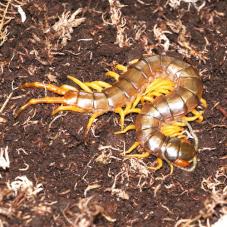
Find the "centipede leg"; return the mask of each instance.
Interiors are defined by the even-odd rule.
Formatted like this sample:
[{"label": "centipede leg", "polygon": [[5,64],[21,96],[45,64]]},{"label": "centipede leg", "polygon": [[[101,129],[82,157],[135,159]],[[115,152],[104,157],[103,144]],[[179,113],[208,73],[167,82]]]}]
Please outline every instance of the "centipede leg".
[{"label": "centipede leg", "polygon": [[90,88],[91,88],[99,92],[102,92],[103,89],[111,87],[111,86],[110,84],[103,81],[94,81],[90,82],[85,82],[84,84]]},{"label": "centipede leg", "polygon": [[160,169],[163,165],[163,160],[159,158],[158,157],[155,161],[156,165],[154,166],[149,166],[148,169],[151,170],[156,171]]},{"label": "centipede leg", "polygon": [[31,99],[29,101],[19,108],[19,109],[16,113],[16,117],[24,110],[30,106],[36,104],[46,103],[50,103],[57,104],[55,103],[64,104],[65,102],[65,98],[63,97],[45,97],[41,98]]},{"label": "centipede leg", "polygon": [[[113,71],[108,71],[105,75],[113,78],[117,81],[119,80],[120,75],[117,73]],[[127,72],[128,68],[128,67],[121,64],[118,64],[114,66],[117,70],[124,72],[123,73]],[[133,59],[133,60],[129,62],[129,66],[130,65],[134,64],[140,60],[138,59]]]},{"label": "centipede leg", "polygon": [[89,119],[88,123],[86,127],[86,129],[84,135],[86,137],[91,127],[91,126],[97,117],[98,117],[104,113],[102,112],[97,112],[93,113]]},{"label": "centipede leg", "polygon": [[197,120],[198,122],[202,122],[203,120],[203,115],[204,111],[198,111],[194,109],[194,110],[191,111],[191,113],[195,116],[187,117],[188,116],[183,117],[183,120],[189,122],[187,121],[192,121]]},{"label": "centipede leg", "polygon": [[185,137],[187,136],[183,135],[184,129],[183,127],[187,125],[186,124],[182,122],[173,122],[170,124],[164,124],[161,128],[161,132],[166,136],[182,138],[187,138]]},{"label": "centipede leg", "polygon": [[67,91],[79,91],[74,87],[70,85],[64,84],[59,87]]},{"label": "centipede leg", "polygon": [[114,134],[123,134],[129,131],[130,130],[134,130],[135,129],[135,125],[131,124],[132,125],[128,125],[124,130],[115,132]]},{"label": "centipede leg", "polygon": [[208,107],[207,102],[205,99],[201,98],[200,101],[201,105],[205,108],[207,108]]},{"label": "centipede leg", "polygon": [[148,157],[151,156],[150,152],[143,152],[145,153],[137,154],[125,155],[126,158],[132,158],[143,159]]},{"label": "centipede leg", "polygon": [[[105,76],[106,74],[106,76],[114,78],[117,82],[118,81],[120,76],[119,74],[113,71],[109,71],[107,72],[106,72]],[[118,64],[114,66],[116,69],[124,73],[127,71],[127,66],[125,66],[121,64]]]},{"label": "centipede leg", "polygon": [[59,87],[55,85],[42,83],[38,82],[32,82],[30,83],[25,83],[20,87],[23,88],[42,88],[55,93],[61,95],[65,95],[65,94],[69,89],[63,86]]},{"label": "centipede leg", "polygon": [[127,71],[127,66],[125,66],[121,64],[117,64],[115,67],[116,69],[120,71],[125,72]]},{"label": "centipede leg", "polygon": [[134,143],[127,151],[122,154],[124,155],[129,154],[141,144],[138,142],[134,142]]},{"label": "centipede leg", "polygon": [[52,111],[52,115],[54,115],[61,111],[70,111],[79,112],[81,113],[86,112],[85,110],[75,106],[63,106],[63,105],[58,107]]},{"label": "centipede leg", "polygon": [[[61,111],[71,111],[78,112],[82,113],[87,112],[86,110],[75,106],[62,106],[64,105],[57,107],[54,111],[53,109],[52,115],[53,115]],[[104,113],[102,112],[95,112],[97,113],[93,113],[89,120],[87,125],[86,128],[86,129],[84,134],[85,138],[88,133],[91,127],[91,126],[96,118]]]},{"label": "centipede leg", "polygon": [[119,74],[113,71],[109,71],[105,73],[106,76],[114,78],[117,82],[118,81],[120,76]]},{"label": "centipede leg", "polygon": [[141,99],[142,104],[146,101],[151,102],[152,103],[154,99],[153,97],[147,96],[143,96]]},{"label": "centipede leg", "polygon": [[119,107],[120,108],[116,108],[115,111],[117,113],[120,115],[120,122],[121,130],[123,130],[124,126],[125,113],[123,109]]},{"label": "centipede leg", "polygon": [[68,77],[67,75],[67,78],[74,82],[76,84],[82,89],[87,92],[92,93],[92,91],[85,83],[74,77],[69,75]]},{"label": "centipede leg", "polygon": [[146,95],[150,97],[158,96],[162,94],[167,94],[174,89],[174,85],[175,86],[173,81],[163,78],[158,78],[150,84],[147,88],[145,92],[145,96]]}]

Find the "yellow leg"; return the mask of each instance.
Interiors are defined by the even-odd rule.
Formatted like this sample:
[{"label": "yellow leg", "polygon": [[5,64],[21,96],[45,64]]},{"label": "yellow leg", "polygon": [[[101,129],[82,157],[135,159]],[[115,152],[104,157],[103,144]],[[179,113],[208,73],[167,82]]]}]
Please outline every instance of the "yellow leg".
[{"label": "yellow leg", "polygon": [[[113,78],[117,81],[119,80],[119,76],[120,76],[119,74],[113,71],[108,71],[106,74],[106,76],[109,76]],[[115,64],[115,68],[118,70],[123,72],[123,73],[127,71],[128,67],[121,64],[117,64],[116,66]],[[130,60],[129,65],[136,63],[137,61],[138,63],[138,59],[135,59],[131,61]]]},{"label": "yellow leg", "polygon": [[124,112],[128,112],[132,107],[132,103],[128,103],[125,108],[124,111]]},{"label": "yellow leg", "polygon": [[125,72],[127,71],[127,67],[121,64],[118,64],[114,67],[120,71]]},{"label": "yellow leg", "polygon": [[69,90],[64,88],[65,87],[60,87],[50,84],[46,84],[38,82],[32,82],[30,83],[25,83],[20,87],[23,88],[34,88],[32,87],[38,88],[42,88],[47,89],[47,90],[55,93],[61,95],[63,95]]},{"label": "yellow leg", "polygon": [[202,122],[203,120],[203,115],[204,111],[202,111],[192,110],[191,113],[195,116],[187,117],[188,116],[183,117],[183,120],[189,122],[189,121],[193,121],[197,120],[198,122]]},{"label": "yellow leg", "polygon": [[133,108],[129,110],[125,115],[129,114],[130,113],[140,113],[141,111],[141,109],[137,108]]},{"label": "yellow leg", "polygon": [[105,75],[113,78],[117,81],[119,80],[120,75],[117,73],[113,71],[109,71],[105,73]]},{"label": "yellow leg", "polygon": [[54,115],[59,112],[62,111],[71,111],[78,112],[82,113],[87,111],[85,110],[75,106],[60,106],[58,107],[57,108],[53,110],[52,115]]},{"label": "yellow leg", "polygon": [[204,111],[200,111],[194,110],[192,112],[197,118],[197,120],[196,121],[200,123],[203,121],[203,115]]},{"label": "yellow leg", "polygon": [[125,114],[123,109],[119,107],[120,108],[116,108],[115,111],[117,113],[120,115],[120,122],[121,130],[123,130],[124,126],[124,124]]},{"label": "yellow leg", "polygon": [[183,127],[187,124],[183,122],[172,122],[169,124],[163,124],[161,128],[161,131],[165,136],[176,137],[176,136],[180,138],[185,138],[185,136],[183,134],[184,129]]},{"label": "yellow leg", "polygon": [[156,162],[156,166],[149,166],[148,169],[151,170],[156,171],[160,169],[163,165],[163,160],[159,158],[157,158],[155,162]]},{"label": "yellow leg", "polygon": [[174,134],[182,133],[183,129],[183,128],[177,126],[175,127],[171,125],[168,126],[167,124],[166,126],[162,127],[161,132],[166,136],[172,136]]},{"label": "yellow leg", "polygon": [[149,157],[151,155],[150,152],[143,152],[145,153],[137,154],[125,155],[126,158],[134,158],[141,159]]},{"label": "yellow leg", "polygon": [[111,87],[112,85],[106,82],[102,81],[95,81],[95,85],[96,84],[102,88],[103,89],[105,89]]},{"label": "yellow leg", "polygon": [[121,132],[124,128],[124,122],[125,116],[127,112],[131,107],[131,104],[127,104],[125,109],[124,110],[120,107],[115,109],[115,112],[119,114],[120,116],[120,120]]},{"label": "yellow leg", "polygon": [[104,113],[102,112],[95,112],[97,113],[93,113],[89,119],[86,129],[84,135],[86,136],[88,133],[91,127],[91,126],[97,117],[98,117]]},{"label": "yellow leg", "polygon": [[100,92],[104,89],[102,87],[97,84],[96,84],[93,82],[85,82],[84,84],[90,88],[91,88],[99,92]]},{"label": "yellow leg", "polygon": [[179,139],[183,139],[187,140],[187,136],[182,133],[184,132],[180,133],[174,133],[169,136],[172,137],[178,137]]},{"label": "yellow leg", "polygon": [[185,127],[187,124],[187,122],[183,122],[175,121],[177,122],[172,122],[173,125],[181,127]]},{"label": "yellow leg", "polygon": [[35,104],[48,103],[53,103],[53,104],[57,103],[64,104],[65,102],[65,98],[63,97],[42,97],[44,98],[31,99],[26,103],[22,106],[20,107],[16,113],[16,117],[24,110],[30,106]]},{"label": "yellow leg", "polygon": [[135,108],[141,100],[142,96],[140,95],[138,95],[134,102],[133,101],[132,108]]},{"label": "yellow leg", "polygon": [[130,61],[129,64],[130,65],[132,65],[138,62],[140,60],[138,59],[134,59]]},{"label": "yellow leg", "polygon": [[135,142],[127,151],[123,153],[123,155],[128,154],[129,154],[140,145],[139,142]]},{"label": "yellow leg", "polygon": [[165,95],[169,94],[170,92],[170,90],[164,89],[157,89],[157,90],[149,92],[150,93],[147,93],[145,97],[149,97],[152,98],[151,101],[154,101],[152,100],[154,97],[157,97],[164,94]]},{"label": "yellow leg", "polygon": [[142,111],[138,108],[131,108],[131,105],[127,105],[125,109],[120,108],[120,107],[115,109],[114,113],[115,112],[118,113],[120,116],[120,122],[121,130],[122,132],[124,128],[124,124],[125,116],[130,113],[139,113]]},{"label": "yellow leg", "polygon": [[168,79],[164,78],[159,78],[155,80],[154,80],[147,88],[145,93],[147,94],[147,93],[155,91],[155,90],[164,89],[172,91],[175,85],[174,82]]},{"label": "yellow leg", "polygon": [[99,92],[100,92],[104,89],[112,86],[110,84],[103,81],[93,81],[91,82],[85,82],[84,84],[89,87]]},{"label": "yellow leg", "polygon": [[104,88],[108,88],[112,86],[112,85],[106,82],[102,81],[95,81],[98,85]]},{"label": "yellow leg", "polygon": [[143,95],[143,101],[147,100],[148,101],[153,101],[152,97],[153,98],[159,96],[163,94],[168,94],[173,90],[175,85],[174,84],[172,81],[164,78],[158,78],[149,85],[146,90],[144,94]]},{"label": "yellow leg", "polygon": [[206,108],[208,107],[207,103],[205,99],[201,98],[200,101],[203,107]]},{"label": "yellow leg", "polygon": [[145,101],[152,102],[153,102],[154,98],[147,95],[145,97],[144,95],[141,99],[141,102],[144,103]]},{"label": "yellow leg", "polygon": [[78,91],[75,87],[68,85],[64,84],[59,87],[67,91]]},{"label": "yellow leg", "polygon": [[124,130],[115,132],[114,134],[123,134],[129,131],[130,130],[134,130],[135,129],[135,125],[131,124],[132,125],[128,125]]},{"label": "yellow leg", "polygon": [[82,89],[87,92],[92,93],[92,90],[83,82],[76,78],[72,76],[67,76],[67,78],[71,80],[75,83]]}]

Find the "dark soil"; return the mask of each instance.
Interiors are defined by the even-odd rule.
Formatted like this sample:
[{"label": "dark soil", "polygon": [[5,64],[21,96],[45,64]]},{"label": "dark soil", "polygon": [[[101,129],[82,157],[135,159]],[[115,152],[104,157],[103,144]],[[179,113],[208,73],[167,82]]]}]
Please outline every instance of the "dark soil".
[{"label": "dark soil", "polygon": [[[191,218],[197,215],[204,206],[204,201],[211,195],[200,188],[202,179],[214,176],[218,168],[224,165],[226,126],[226,96],[225,98],[227,71],[226,57],[227,35],[227,16],[223,14],[227,11],[227,2],[223,0],[210,1],[198,12],[192,4],[189,10],[187,4],[182,3],[179,8],[173,9],[163,1],[145,1],[153,3],[146,5],[138,1],[121,1],[125,6],[122,10],[122,14],[126,19],[126,35],[131,38],[132,45],[120,48],[116,43],[116,28],[111,25],[105,25],[102,19],[103,12],[106,20],[110,20],[108,1],[101,0],[89,1],[55,1],[35,0],[23,7],[28,19],[23,24],[18,16],[12,20],[8,29],[10,33],[8,39],[0,49],[1,66],[0,89],[0,103],[3,104],[12,91],[12,96],[0,116],[0,148],[9,147],[10,168],[1,171],[1,185],[2,193],[0,200],[2,209],[7,209],[6,213],[0,210],[1,219],[10,226],[90,226],[174,226],[177,221],[183,218]],[[120,154],[124,147],[128,148],[134,142],[135,136],[134,132],[129,132],[124,135],[113,135],[120,128],[117,123],[118,116],[113,113],[108,113],[100,117],[96,122],[86,141],[84,141],[83,132],[89,116],[72,112],[65,112],[55,119],[50,115],[55,105],[37,105],[24,111],[18,118],[14,118],[15,111],[31,97],[41,97],[46,95],[45,91],[38,89],[22,90],[17,87],[25,82],[36,81],[59,84],[73,84],[67,80],[67,75],[75,74],[77,78],[85,81],[102,80],[108,82],[113,82],[103,74],[108,70],[113,69],[114,62],[125,64],[147,52],[146,46],[155,53],[161,54],[165,52],[162,46],[154,37],[153,28],[155,24],[167,30],[171,31],[166,22],[170,20],[181,20],[187,31],[186,36],[194,50],[206,57],[193,53],[189,55],[179,52],[178,33],[166,34],[171,44],[167,54],[184,60],[200,70],[204,84],[204,98],[209,102],[202,124],[192,123],[199,139],[198,167],[191,174],[175,168],[173,175],[165,177],[170,172],[167,163],[158,171],[144,174],[136,170],[131,160],[125,160]],[[81,7],[86,21],[74,30],[71,41],[64,47],[55,47],[58,38],[52,33],[43,32],[57,21],[57,16],[62,14],[65,8],[73,12]],[[7,190],[6,182],[10,182],[23,174],[35,184],[42,183],[44,190],[33,198],[28,198],[22,193],[16,197]],[[146,24],[146,31],[139,39],[135,40],[135,30],[132,25]],[[100,161],[96,160],[102,153],[106,157]],[[147,164],[155,159],[143,160]],[[147,43],[143,44],[146,37]]]}]

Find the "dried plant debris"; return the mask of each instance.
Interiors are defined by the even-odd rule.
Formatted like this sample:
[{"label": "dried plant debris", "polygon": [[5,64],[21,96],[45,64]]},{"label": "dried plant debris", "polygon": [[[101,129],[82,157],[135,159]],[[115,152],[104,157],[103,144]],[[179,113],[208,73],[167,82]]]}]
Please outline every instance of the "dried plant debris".
[{"label": "dried plant debris", "polygon": [[34,187],[33,182],[28,179],[27,176],[17,176],[14,181],[10,182],[7,183],[8,188],[16,195],[22,191],[27,195],[25,196],[32,197],[30,196],[35,196],[42,191],[43,191],[43,187],[41,183],[40,183],[35,186]]},{"label": "dried plant debris", "polygon": [[205,62],[207,59],[207,55],[208,49],[207,51],[206,47],[208,44],[206,39],[204,43],[206,44],[203,50],[200,51],[193,47],[191,43],[190,42],[190,38],[191,36],[187,29],[185,25],[184,26],[181,20],[175,20],[173,21],[169,20],[168,22],[167,20],[167,25],[171,30],[173,33],[178,34],[177,43],[179,44],[175,47],[178,51],[180,53],[189,58],[193,56],[194,57]]},{"label": "dried plant debris", "polygon": [[0,192],[0,215],[1,219],[0,220],[6,224],[6,226],[9,226],[9,219],[14,221],[23,219],[26,224],[30,223],[34,217],[39,214],[44,216],[48,214],[52,211],[50,205],[44,199],[44,195],[38,196],[43,190],[43,186],[41,183],[34,185],[33,182],[28,179],[27,176],[18,176],[12,182],[8,181],[5,185],[1,185]]},{"label": "dried plant debris", "polygon": [[75,18],[82,12],[82,8],[78,8],[74,13],[69,12],[71,11],[66,11],[60,16],[58,21],[52,26],[53,30],[56,32],[59,37],[59,40],[61,40],[61,44],[62,46],[66,46],[68,41],[72,39],[71,34],[73,31],[73,29],[77,27],[85,21],[85,17]]},{"label": "dried plant debris", "polygon": [[12,19],[14,19],[17,12],[21,15],[22,19],[23,22],[24,20],[23,11],[21,7],[22,6],[24,5],[29,1],[25,0],[2,0],[0,3],[0,45],[1,47],[6,40],[7,40],[8,32],[7,26]]},{"label": "dried plant debris", "polygon": [[[10,162],[8,152],[8,146],[4,147],[6,148],[0,148],[0,168],[2,168],[4,170],[10,167]],[[1,174],[0,177],[1,179]]]},{"label": "dried plant debris", "polygon": [[130,39],[127,35],[126,32],[127,27],[126,26],[126,19],[122,14],[121,9],[127,5],[124,5],[119,2],[121,1],[116,0],[109,0],[110,10],[110,20],[109,22],[104,19],[104,14],[103,16],[103,20],[104,24],[108,25],[112,25],[116,30],[116,39],[115,44],[118,44],[119,46],[120,47],[131,46]]},{"label": "dried plant debris", "polygon": [[[22,24],[23,11],[10,4],[17,1],[1,1],[1,22],[8,3],[9,12],[1,29],[1,34],[8,27],[10,33],[7,40],[0,49],[0,181],[0,226],[157,226],[172,226],[176,223],[181,227],[210,226],[219,220],[224,220],[226,209],[226,179],[221,168],[215,177],[216,170],[227,160],[224,148],[226,110],[224,96],[224,82],[226,71],[226,16],[227,2],[223,0],[190,1],[164,0],[145,0],[127,1],[123,0],[59,1],[34,0],[25,5],[20,5],[28,17],[26,24]],[[16,119],[12,116],[22,102],[34,96],[52,96],[52,92],[36,89],[28,90],[27,99],[18,87],[25,82],[38,81],[48,83],[67,84],[67,75],[76,73],[76,77],[83,81],[103,80],[107,82],[113,82],[113,80],[104,76],[104,72],[114,64],[113,62],[125,64],[134,58],[138,57],[143,53],[167,54],[186,61],[201,71],[204,87],[204,95],[210,108],[206,110],[204,123],[195,128],[200,140],[198,168],[191,174],[176,169],[173,174],[168,176],[169,168],[166,163],[160,171],[152,172],[148,168],[155,165],[155,157],[142,160],[125,158],[120,154],[135,141],[135,131],[120,135],[113,135],[119,128],[117,115],[109,113],[101,117],[85,142],[81,131],[87,123],[88,115],[65,112],[51,119],[49,115],[53,106],[40,105]],[[127,126],[135,119],[136,115],[130,115],[126,120]]]},{"label": "dried plant debris", "polygon": [[176,9],[180,7],[181,3],[185,3],[188,4],[188,11],[190,8],[192,4],[198,11],[204,6],[205,6],[206,2],[206,0],[202,0],[202,1],[201,5],[199,5],[201,1],[199,0],[168,0],[168,5],[173,8]]},{"label": "dried plant debris", "polygon": [[170,41],[166,34],[172,34],[172,32],[167,30],[165,30],[160,27],[159,28],[157,24],[156,24],[153,29],[153,31],[155,38],[158,43],[158,45],[162,46],[165,52],[169,50],[170,46]]},{"label": "dried plant debris", "polygon": [[[72,38],[72,34],[75,28],[77,27],[85,21],[85,17],[80,17],[77,15],[82,14],[83,10],[81,7],[74,12],[64,10],[63,13],[58,12],[62,15],[58,17],[57,14],[53,15],[47,10],[48,3],[44,2],[41,6],[43,7],[37,9],[40,11],[38,12],[43,14],[43,20],[37,20],[36,27],[30,28],[30,36],[29,41],[32,42],[35,47],[30,51],[25,47],[26,52],[29,52],[29,54],[33,55],[36,60],[43,65],[49,65],[53,63],[55,56],[60,55],[65,55],[61,51],[68,43]],[[39,68],[31,68],[27,70],[29,74],[34,75]],[[48,78],[52,81],[56,81],[55,75],[48,73]]]},{"label": "dried plant debris", "polygon": [[87,227],[94,226],[94,221],[97,216],[101,216],[105,218],[108,222],[115,222],[116,220],[109,216],[103,207],[91,196],[92,197],[84,198],[80,198],[78,203],[76,204],[70,204],[64,209],[63,214],[67,222],[72,226],[83,227]]},{"label": "dried plant debris", "polygon": [[214,218],[218,218],[223,217],[227,215],[227,183],[226,185],[227,179],[227,166],[224,166],[219,169],[216,173],[214,177],[208,177],[207,179],[203,179],[203,180],[201,184],[201,188],[205,191],[210,193],[211,195],[209,198],[205,200],[204,204],[204,208],[201,210],[197,216],[191,219],[182,219],[180,220],[176,223],[175,227],[188,226],[192,227],[197,226],[205,227],[206,226],[210,226],[211,222]]}]

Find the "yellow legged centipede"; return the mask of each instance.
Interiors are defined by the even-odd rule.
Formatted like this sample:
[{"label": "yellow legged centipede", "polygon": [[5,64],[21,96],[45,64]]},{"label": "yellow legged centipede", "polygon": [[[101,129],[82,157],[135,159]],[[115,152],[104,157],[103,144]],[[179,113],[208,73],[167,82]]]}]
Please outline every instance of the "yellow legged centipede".
[{"label": "yellow legged centipede", "polygon": [[[95,118],[109,111],[113,111],[119,113],[123,119],[124,115],[133,112],[140,113],[137,117],[135,125],[136,133],[136,145],[142,146],[146,152],[140,155],[146,157],[152,154],[173,164],[178,167],[183,168],[189,167],[188,170],[194,169],[195,165],[196,150],[192,144],[177,138],[171,138],[165,135],[161,131],[161,127],[163,123],[180,119],[188,113],[192,111],[198,106],[202,99],[202,83],[199,75],[193,67],[184,62],[168,56],[152,55],[154,56],[144,56],[135,63],[130,65],[127,69],[112,86],[103,86],[104,88],[97,92],[92,92],[87,86],[83,87],[83,84],[79,84],[84,90],[78,90],[73,87],[66,85],[60,87],[50,84],[45,84],[38,82],[26,83],[21,86],[24,88],[32,87],[43,88],[62,96],[58,97],[46,97],[30,100],[17,111],[17,115],[29,106],[38,103],[56,103],[63,104],[53,111],[53,113],[64,110],[69,110],[78,112],[93,113],[88,123],[86,133],[88,132]],[[157,78],[167,79],[173,82],[174,88],[172,92],[166,96],[162,95],[157,98],[151,103],[145,100],[149,100],[149,85]],[[146,101],[140,112],[136,106],[141,99]],[[123,111],[123,106],[126,106],[127,111]],[[77,83],[76,79],[71,77],[72,80]],[[97,83],[92,84],[97,86]],[[165,91],[160,92],[165,94]]]}]

